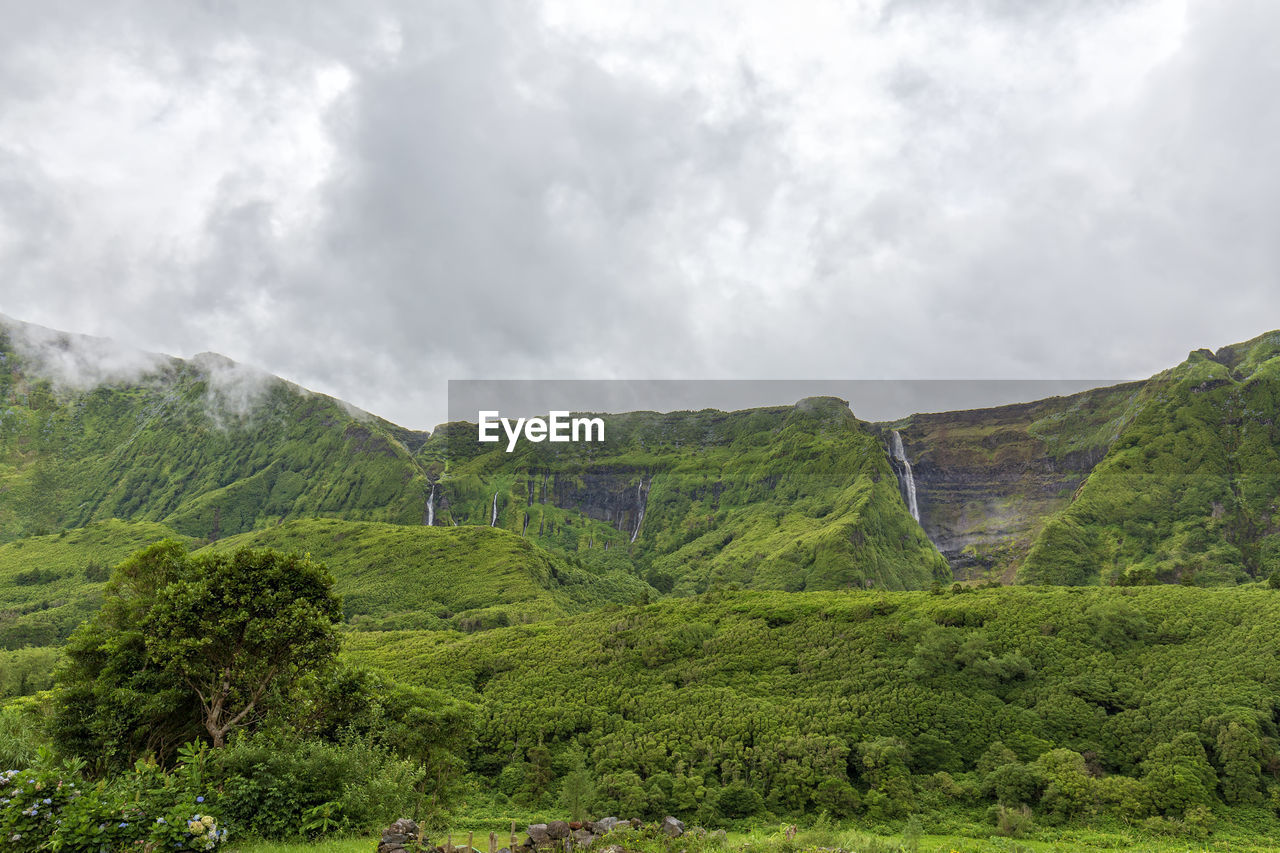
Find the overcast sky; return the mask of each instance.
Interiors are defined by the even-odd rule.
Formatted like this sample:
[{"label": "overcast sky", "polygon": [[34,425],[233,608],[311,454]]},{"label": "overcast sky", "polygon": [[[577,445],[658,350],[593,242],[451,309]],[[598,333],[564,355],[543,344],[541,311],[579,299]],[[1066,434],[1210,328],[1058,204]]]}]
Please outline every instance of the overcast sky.
[{"label": "overcast sky", "polygon": [[212,349],[420,429],[444,420],[446,378],[1122,378],[1146,376],[1181,360],[1190,349],[1236,342],[1280,326],[1280,52],[1280,4],[1270,0],[1155,2],[1116,0],[877,0],[823,3],[595,2],[77,2],[0,2],[0,313],[181,356]]}]

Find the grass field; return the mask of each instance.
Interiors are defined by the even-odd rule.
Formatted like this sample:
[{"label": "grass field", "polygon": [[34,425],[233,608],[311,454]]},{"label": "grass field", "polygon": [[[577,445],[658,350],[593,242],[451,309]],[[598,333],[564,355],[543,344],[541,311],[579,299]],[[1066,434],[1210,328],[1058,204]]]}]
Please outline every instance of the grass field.
[{"label": "grass field", "polygon": [[[664,847],[674,853],[709,853],[714,850],[737,851],[744,853],[799,853],[806,850],[841,849],[856,853],[1015,853],[1071,853],[1075,851],[1130,851],[1134,853],[1191,853],[1196,852],[1266,853],[1277,849],[1276,845],[1242,842],[1232,837],[1204,840],[1142,838],[1120,832],[1083,830],[1046,833],[1043,839],[1013,839],[994,836],[984,839],[955,835],[922,835],[916,839],[899,835],[881,835],[858,831],[802,831],[789,844],[778,830],[757,830],[747,833],[730,833],[722,847],[694,843],[689,845],[676,842],[654,846],[652,842],[637,844],[634,849],[657,853]],[[259,841],[227,845],[228,853],[373,853],[377,845],[376,835],[308,843]],[[465,832],[453,835],[455,844],[465,844]],[[445,837],[431,838],[436,844],[444,844]],[[486,845],[477,838],[477,847],[484,850]]]}]

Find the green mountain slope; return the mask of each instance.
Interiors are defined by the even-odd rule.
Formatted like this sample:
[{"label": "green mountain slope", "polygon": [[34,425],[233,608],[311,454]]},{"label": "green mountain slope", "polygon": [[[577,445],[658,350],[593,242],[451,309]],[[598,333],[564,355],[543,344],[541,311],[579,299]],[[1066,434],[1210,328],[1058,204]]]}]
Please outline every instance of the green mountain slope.
[{"label": "green mountain slope", "polygon": [[632,603],[654,593],[644,582],[626,574],[613,572],[591,573],[507,531],[485,527],[430,527],[319,519],[296,521],[225,539],[207,547],[214,550],[268,547],[287,552],[306,553],[326,564],[336,580],[335,591],[342,595],[345,618],[361,628],[440,627],[488,627],[574,613],[590,607],[614,603]]},{"label": "green mountain slope", "polygon": [[1018,576],[1024,582],[1065,584],[1181,582],[1203,584],[1231,583],[1266,576],[1280,568],[1280,336],[1275,332],[1217,351],[1197,350],[1181,365],[1149,381],[1141,392],[1135,415],[1082,486],[1076,499],[1044,527]]},{"label": "green mountain slope", "polygon": [[[550,553],[506,531],[480,527],[434,528],[330,519],[295,520],[260,531],[225,538],[205,548],[271,547],[286,552],[308,553],[327,564],[342,595],[346,622],[361,629],[411,628],[472,630],[569,614],[612,603],[632,603],[657,594],[646,583],[628,574],[609,571],[592,572]],[[156,523],[110,520],[52,535],[26,538],[0,545],[0,649],[60,644],[81,621],[97,610],[109,570],[133,552],[162,538],[176,538],[197,550],[201,543]]]},{"label": "green mountain slope", "polygon": [[58,534],[32,537],[0,544],[0,648],[49,645],[63,641],[78,624],[98,609],[101,603],[101,594],[111,570],[128,555],[153,542],[168,537],[181,538],[172,529],[156,523],[108,520]]},{"label": "green mountain slope", "polygon": [[[51,332],[5,319],[0,328],[0,539],[77,527],[108,518],[161,522],[185,535],[212,540],[288,518],[322,516],[421,524],[426,502],[427,476],[406,447],[419,436],[330,399],[210,354],[190,361],[132,353],[103,341]],[[114,359],[130,358],[128,370],[101,372]],[[76,372],[90,372],[91,387],[82,387]]]},{"label": "green mountain slope", "polygon": [[727,413],[716,411],[604,415],[606,442],[599,444],[521,444],[513,451],[476,442],[476,426],[456,423],[442,428],[424,445],[419,457],[448,463],[439,494],[438,523],[491,524],[517,532],[542,545],[594,565],[632,566],[660,590],[688,594],[727,584],[791,591],[876,586],[893,589],[922,588],[935,579],[951,579],[946,564],[908,513],[882,442],[837,399],[815,397],[790,406]]},{"label": "green mountain slope", "polygon": [[[833,397],[740,412],[705,411],[608,415],[605,444],[521,444],[514,453],[476,441],[474,424],[445,424],[432,435],[405,429],[212,354],[185,360],[136,353],[97,339],[67,335],[0,317],[0,543],[117,519],[152,524],[205,543],[298,520],[326,518],[417,527],[496,527],[545,551],[536,558],[585,575],[573,594],[544,586],[556,607],[530,609],[546,616],[588,601],[623,601],[647,593],[689,595],[731,586],[789,591],[920,588],[959,577],[993,576],[1033,583],[1234,583],[1280,569],[1277,357],[1280,332],[1213,352],[1198,351],[1184,364],[1151,380],[995,409],[914,415],[891,424],[865,424]],[[489,566],[494,542],[451,534],[417,544],[443,577],[467,559]],[[899,431],[915,472],[922,522],[911,519],[889,451],[892,431]],[[0,593],[9,621],[66,604],[61,592],[34,600]],[[474,610],[430,594],[439,613]],[[409,612],[380,607],[352,615],[381,619]],[[523,599],[497,597],[488,603],[505,607]]]}]

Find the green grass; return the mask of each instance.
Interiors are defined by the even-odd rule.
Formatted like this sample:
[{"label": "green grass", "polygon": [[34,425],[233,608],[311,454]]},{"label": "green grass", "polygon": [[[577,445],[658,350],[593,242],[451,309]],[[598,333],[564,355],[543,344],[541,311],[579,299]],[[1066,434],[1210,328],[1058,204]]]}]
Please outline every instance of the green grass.
[{"label": "green grass", "polygon": [[335,400],[215,357],[157,360],[149,372],[130,383],[106,383],[86,391],[54,387],[26,359],[14,333],[0,325],[0,491],[7,497],[0,505],[0,540],[78,527],[107,518],[161,522],[186,535],[210,540],[297,517],[330,516],[421,524],[425,512],[427,472],[409,452],[421,440],[410,431],[354,411]]},{"label": "green grass", "polygon": [[[206,548],[270,547],[287,552],[308,553],[328,566],[343,597],[346,620],[355,628],[480,628],[556,617],[611,603],[631,603],[655,592],[638,578],[604,567],[586,569],[568,562],[507,531],[485,527],[434,528],[332,519],[290,521],[261,531],[225,538]],[[55,646],[98,607],[109,572],[129,554],[159,539],[173,536],[195,549],[201,543],[154,522],[127,522],[113,519],[66,531],[0,544],[0,649]],[[0,685],[16,682],[23,665],[14,654],[0,659]]]},{"label": "green grass", "polygon": [[229,842],[224,849],[229,853],[372,853],[377,846],[377,836],[342,839],[329,839],[313,842],[285,842],[269,841]]},{"label": "green grass", "polygon": [[1280,569],[1280,417],[1280,334],[1273,333],[1215,354],[1197,350],[1185,363],[1148,382],[1139,396],[1137,409],[1109,451],[1082,486],[1076,499],[1046,524],[1021,569],[1019,579],[1031,583],[1068,584],[1181,582],[1199,585],[1229,585],[1259,579]]}]

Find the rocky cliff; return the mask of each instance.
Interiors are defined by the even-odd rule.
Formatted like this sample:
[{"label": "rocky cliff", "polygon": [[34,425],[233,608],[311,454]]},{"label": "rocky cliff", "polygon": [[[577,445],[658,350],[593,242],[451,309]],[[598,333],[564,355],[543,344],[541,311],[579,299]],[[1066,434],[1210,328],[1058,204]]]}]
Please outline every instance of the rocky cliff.
[{"label": "rocky cliff", "polygon": [[922,528],[947,559],[958,578],[995,577],[1010,581],[1048,518],[1065,508],[1090,472],[1102,460],[1131,415],[1141,383],[1130,383],[1068,396],[994,408],[918,415],[874,427],[889,455],[891,432],[898,431],[913,471]]}]

